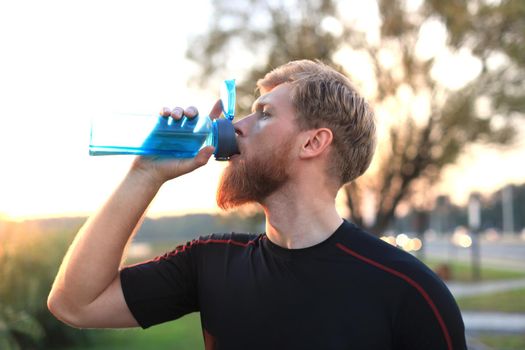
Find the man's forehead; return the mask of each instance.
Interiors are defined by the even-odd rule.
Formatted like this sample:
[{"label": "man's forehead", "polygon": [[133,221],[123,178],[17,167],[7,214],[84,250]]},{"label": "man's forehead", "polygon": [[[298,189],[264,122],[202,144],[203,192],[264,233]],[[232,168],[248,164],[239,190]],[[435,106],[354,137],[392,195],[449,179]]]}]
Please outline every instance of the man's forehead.
[{"label": "man's forehead", "polygon": [[292,86],[288,83],[283,83],[271,89],[262,90],[262,95],[254,101],[252,106],[252,110],[255,110],[258,106],[270,105],[280,100],[285,96],[287,101],[289,97],[289,90]]}]

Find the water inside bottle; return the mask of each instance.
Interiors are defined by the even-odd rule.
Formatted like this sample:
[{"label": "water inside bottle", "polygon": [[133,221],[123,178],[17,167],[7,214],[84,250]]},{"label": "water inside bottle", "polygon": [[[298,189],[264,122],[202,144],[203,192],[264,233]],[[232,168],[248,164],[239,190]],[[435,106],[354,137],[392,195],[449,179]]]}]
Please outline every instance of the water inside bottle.
[{"label": "water inside bottle", "polygon": [[195,156],[204,143],[209,133],[207,132],[201,132],[203,125],[200,117],[189,119],[184,117],[180,120],[176,121],[170,117],[159,117],[157,123],[151,132],[141,146],[141,149],[145,150],[146,154],[151,154],[171,156],[186,158]]},{"label": "water inside bottle", "polygon": [[90,155],[133,154],[166,156],[180,158],[189,158],[194,157],[206,142],[211,143],[211,137],[209,119],[205,118],[199,118],[189,119],[185,117],[180,120],[176,121],[169,117],[152,118],[151,116],[127,115],[121,115],[120,117],[104,118],[94,122],[99,124],[92,128],[90,151]]}]

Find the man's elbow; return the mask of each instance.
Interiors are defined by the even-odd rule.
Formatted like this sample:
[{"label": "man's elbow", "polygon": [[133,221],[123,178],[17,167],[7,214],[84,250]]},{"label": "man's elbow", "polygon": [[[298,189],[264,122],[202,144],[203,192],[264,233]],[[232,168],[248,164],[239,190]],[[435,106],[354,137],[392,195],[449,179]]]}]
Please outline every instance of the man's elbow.
[{"label": "man's elbow", "polygon": [[82,321],[81,313],[78,308],[73,306],[69,303],[68,303],[66,298],[58,293],[52,290],[49,295],[47,301],[47,306],[49,311],[59,320],[68,325],[72,327],[79,328],[86,328],[85,324]]}]

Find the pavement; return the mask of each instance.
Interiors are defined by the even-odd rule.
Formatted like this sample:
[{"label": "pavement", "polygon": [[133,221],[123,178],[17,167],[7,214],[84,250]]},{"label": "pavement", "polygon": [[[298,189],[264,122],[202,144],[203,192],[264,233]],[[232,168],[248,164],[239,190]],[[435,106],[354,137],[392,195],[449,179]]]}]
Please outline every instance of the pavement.
[{"label": "pavement", "polygon": [[495,312],[485,312],[469,311],[467,312],[462,312],[464,323],[467,331],[488,331],[502,333],[525,333],[525,314],[515,314]]}]

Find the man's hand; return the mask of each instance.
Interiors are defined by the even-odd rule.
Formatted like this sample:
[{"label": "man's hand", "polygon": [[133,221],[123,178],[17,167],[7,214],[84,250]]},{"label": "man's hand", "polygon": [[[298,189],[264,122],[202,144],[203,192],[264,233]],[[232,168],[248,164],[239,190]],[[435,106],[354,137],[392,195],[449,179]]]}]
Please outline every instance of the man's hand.
[{"label": "man's hand", "polygon": [[[141,156],[136,158],[133,164],[131,171],[144,173],[148,174],[154,182],[161,184],[169,180],[190,172],[206,164],[215,150],[213,146],[207,146],[200,150],[198,154],[193,158],[189,159],[171,159],[163,157]],[[172,109],[165,107],[161,110],[161,116],[174,119],[179,120],[185,116],[191,119],[199,116],[197,108],[191,106],[185,109],[178,107]],[[216,102],[209,115],[213,119],[220,117],[222,109],[220,100]]]}]

